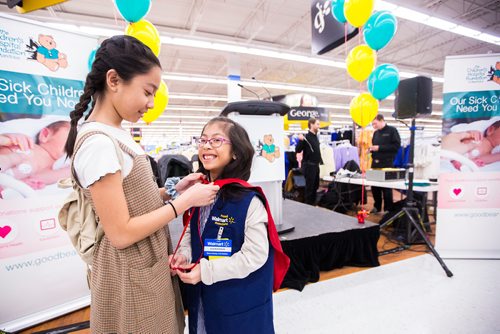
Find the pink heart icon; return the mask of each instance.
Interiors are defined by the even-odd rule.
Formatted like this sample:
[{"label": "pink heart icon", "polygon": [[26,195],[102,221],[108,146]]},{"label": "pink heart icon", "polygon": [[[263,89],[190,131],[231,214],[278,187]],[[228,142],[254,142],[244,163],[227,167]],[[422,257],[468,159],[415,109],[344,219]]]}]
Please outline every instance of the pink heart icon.
[{"label": "pink heart icon", "polygon": [[460,194],[462,190],[460,189],[462,188],[454,188],[453,191],[453,193],[457,196]]},{"label": "pink heart icon", "polygon": [[11,232],[12,228],[9,226],[2,226],[4,227],[0,227],[0,237],[4,238]]}]

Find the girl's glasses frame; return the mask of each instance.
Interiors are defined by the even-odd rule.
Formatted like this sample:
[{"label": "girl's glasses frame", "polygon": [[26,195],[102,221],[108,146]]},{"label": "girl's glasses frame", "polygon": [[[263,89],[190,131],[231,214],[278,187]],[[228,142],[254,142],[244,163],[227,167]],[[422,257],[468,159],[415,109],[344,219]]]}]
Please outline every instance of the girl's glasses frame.
[{"label": "girl's glasses frame", "polygon": [[230,144],[231,142],[230,140],[220,137],[216,137],[209,139],[203,138],[199,138],[195,141],[198,146],[198,147],[202,147],[209,143],[212,148],[217,148],[221,147],[224,143],[226,143]]}]

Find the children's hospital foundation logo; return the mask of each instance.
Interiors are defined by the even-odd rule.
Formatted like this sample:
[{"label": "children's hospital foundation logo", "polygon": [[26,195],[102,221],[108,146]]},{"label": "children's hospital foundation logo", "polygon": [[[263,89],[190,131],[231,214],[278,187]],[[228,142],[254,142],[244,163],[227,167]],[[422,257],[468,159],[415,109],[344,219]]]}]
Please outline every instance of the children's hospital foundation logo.
[{"label": "children's hospital foundation logo", "polygon": [[279,158],[280,156],[280,148],[274,143],[274,139],[272,134],[267,134],[265,135],[264,135],[262,140],[263,141],[259,140],[257,145],[256,146],[256,155],[262,157],[266,159],[271,163],[275,161],[275,159]]},{"label": "children's hospital foundation logo", "polygon": [[5,29],[0,28],[0,58],[7,58],[21,60],[25,59],[34,60],[48,68],[49,70],[54,72],[61,68],[66,68],[68,64],[67,56],[56,48],[56,44],[55,40],[51,35],[39,34],[36,42],[33,38],[30,38],[26,41],[22,36],[16,35]]},{"label": "children's hospital foundation logo", "polygon": [[491,81],[493,81],[500,85],[500,61],[497,61],[495,65],[488,67],[477,65],[467,68],[466,76],[465,80],[469,83],[481,83]]},{"label": "children's hospital foundation logo", "polygon": [[27,59],[32,59],[37,61],[45,66],[52,71],[56,71],[61,68],[66,68],[68,65],[67,56],[56,48],[56,43],[53,37],[50,35],[39,34],[37,42],[30,38],[29,44],[26,45],[27,48],[26,51],[31,56]]},{"label": "children's hospital foundation logo", "polygon": [[500,84],[500,61],[497,61],[494,68],[492,65],[488,73],[489,77],[489,81],[493,81],[497,83],[498,84]]}]

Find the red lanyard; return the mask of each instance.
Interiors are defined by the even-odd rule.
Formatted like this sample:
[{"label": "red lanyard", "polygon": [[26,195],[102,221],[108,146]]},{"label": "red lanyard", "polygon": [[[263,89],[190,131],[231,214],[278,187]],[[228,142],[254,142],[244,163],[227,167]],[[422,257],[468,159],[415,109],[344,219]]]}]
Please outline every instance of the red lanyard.
[{"label": "red lanyard", "polygon": [[[173,258],[175,258],[179,247],[187,229],[190,224],[190,222],[195,210],[198,209],[198,221],[197,223],[198,233],[200,240],[201,250],[200,255],[197,261],[191,266],[187,268],[171,267],[172,270],[178,270],[188,272],[194,268],[195,266],[199,264],[203,256],[204,250],[204,245],[202,240],[200,224],[201,212],[200,208],[192,208],[188,210],[183,214],[183,222],[184,228],[176,247],[173,253]],[[201,177],[200,179],[202,183],[206,184],[210,183],[206,179]]]},{"label": "red lanyard", "polygon": [[201,250],[200,255],[197,261],[187,268],[171,267],[172,270],[179,270],[184,272],[188,272],[194,268],[195,266],[199,264],[203,256],[204,251],[204,247],[202,239],[200,226],[201,212],[200,208],[192,208],[185,212],[183,216],[183,220],[184,228],[176,247],[172,258],[176,258],[175,257],[180,246],[181,242],[190,223],[191,218],[195,210],[198,209],[198,219],[197,224],[198,232],[200,240]]}]

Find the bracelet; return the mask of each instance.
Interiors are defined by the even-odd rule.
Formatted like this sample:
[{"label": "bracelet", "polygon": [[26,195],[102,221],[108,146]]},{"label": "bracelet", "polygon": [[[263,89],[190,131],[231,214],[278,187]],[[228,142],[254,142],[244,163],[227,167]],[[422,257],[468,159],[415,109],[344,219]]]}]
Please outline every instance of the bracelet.
[{"label": "bracelet", "polygon": [[175,216],[176,219],[178,217],[178,215],[177,211],[175,207],[171,201],[168,201],[167,204],[169,204],[172,208],[174,212]]}]

